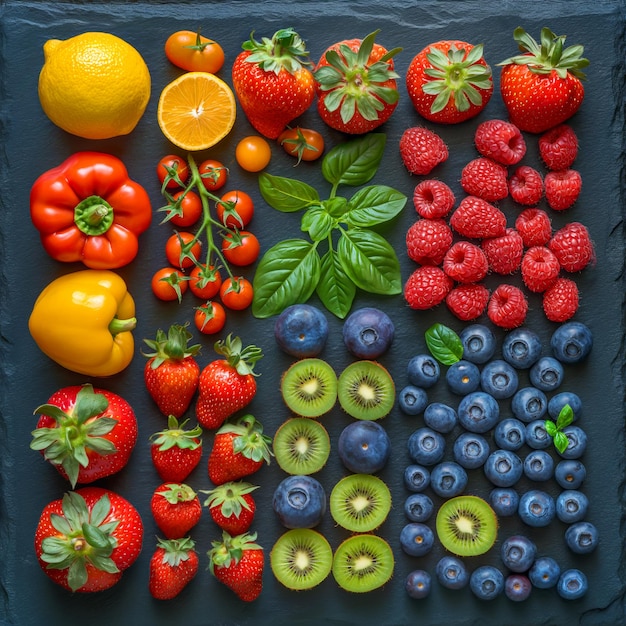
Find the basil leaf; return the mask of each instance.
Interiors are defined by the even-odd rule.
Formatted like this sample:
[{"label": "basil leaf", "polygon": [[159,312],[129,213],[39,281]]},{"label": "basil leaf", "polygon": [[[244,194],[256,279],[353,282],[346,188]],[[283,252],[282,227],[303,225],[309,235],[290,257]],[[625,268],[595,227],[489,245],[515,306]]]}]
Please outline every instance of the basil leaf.
[{"label": "basil leaf", "polygon": [[271,175],[264,172],[259,175],[259,186],[260,192],[264,200],[273,208],[282,212],[295,212],[319,202],[320,200],[318,193],[315,188],[303,182],[289,178]]},{"label": "basil leaf", "polygon": [[348,202],[346,198],[340,196],[336,196],[326,200],[322,202],[324,208],[332,217],[337,218],[342,217],[348,209]]},{"label": "basil leaf", "polygon": [[569,445],[569,441],[565,433],[559,431],[559,432],[555,433],[554,438],[554,444],[559,453],[563,453]]},{"label": "basil leaf", "polygon": [[322,173],[325,179],[334,186],[342,184],[353,186],[358,186],[367,183],[375,174],[382,159],[386,141],[386,135],[382,133],[369,133],[361,137],[337,145],[324,156],[322,163]]},{"label": "basil leaf", "polygon": [[440,323],[436,323],[429,328],[425,333],[425,337],[426,343],[432,355],[441,363],[445,365],[451,365],[459,361],[463,355],[463,346],[459,336],[450,328]]},{"label": "basil leaf", "polygon": [[364,187],[353,195],[349,202],[349,210],[345,216],[346,222],[352,226],[366,228],[389,221],[398,215],[404,207],[408,198],[400,192],[390,187],[381,185]]},{"label": "basil leaf", "polygon": [[302,218],[301,225],[301,230],[308,233],[313,241],[320,241],[326,238],[332,231],[336,221],[329,215],[327,211],[320,207],[313,207],[306,211]]},{"label": "basil leaf", "polygon": [[565,404],[560,411],[557,420],[557,429],[561,430],[572,423],[574,419],[574,415],[573,410],[569,404]]},{"label": "basil leaf", "polygon": [[259,263],[253,280],[254,294],[252,306],[252,312],[255,317],[262,319],[279,313],[291,304],[306,302],[314,292],[320,277],[320,260],[316,249],[317,245],[300,239],[289,239],[278,243],[267,251]]},{"label": "basil leaf", "polygon": [[554,437],[557,432],[558,432],[557,427],[553,421],[551,420],[546,420],[544,423],[544,427],[546,431],[550,437]]},{"label": "basil leaf", "polygon": [[356,287],[346,274],[334,250],[330,249],[321,259],[321,265],[320,280],[317,287],[316,292],[326,309],[341,319],[345,318],[350,310],[356,294]]}]

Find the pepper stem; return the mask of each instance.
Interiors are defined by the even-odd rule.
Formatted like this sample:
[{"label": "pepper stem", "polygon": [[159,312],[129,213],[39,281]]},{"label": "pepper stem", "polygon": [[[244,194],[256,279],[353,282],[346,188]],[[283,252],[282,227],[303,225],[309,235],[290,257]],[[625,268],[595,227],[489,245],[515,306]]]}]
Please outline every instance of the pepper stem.
[{"label": "pepper stem", "polygon": [[124,332],[132,331],[136,326],[137,321],[135,317],[125,319],[113,318],[108,327],[109,330],[113,336],[118,334]]},{"label": "pepper stem", "polygon": [[90,236],[101,235],[108,231],[114,221],[114,211],[112,206],[100,196],[92,195],[80,201],[74,209],[74,221],[79,230],[85,234]]}]

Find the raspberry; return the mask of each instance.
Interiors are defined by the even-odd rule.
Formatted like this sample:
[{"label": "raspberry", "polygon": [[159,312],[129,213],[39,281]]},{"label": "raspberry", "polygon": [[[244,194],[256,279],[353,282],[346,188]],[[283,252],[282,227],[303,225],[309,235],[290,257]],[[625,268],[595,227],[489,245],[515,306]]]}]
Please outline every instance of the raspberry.
[{"label": "raspberry", "polygon": [[522,279],[527,288],[531,291],[537,293],[542,292],[552,286],[558,277],[561,267],[557,258],[551,250],[544,246],[534,246],[527,250],[522,259],[521,268]]},{"label": "raspberry", "polygon": [[495,325],[505,329],[512,329],[521,326],[525,321],[528,309],[528,304],[525,295],[518,287],[508,284],[500,284],[494,291],[490,298],[487,309],[487,314],[489,318]]},{"label": "raspberry", "polygon": [[408,229],[406,237],[407,252],[409,257],[414,261],[423,265],[437,265],[442,262],[446,253],[452,244],[453,236],[451,229],[443,219],[429,220],[431,219],[419,219]]},{"label": "raspberry", "polygon": [[544,182],[545,188],[545,195],[549,206],[553,209],[559,211],[568,209],[575,203],[579,196],[582,186],[582,178],[578,171],[571,169],[566,170],[552,171],[546,174]]},{"label": "raspberry", "polygon": [[595,260],[595,251],[587,228],[582,224],[578,222],[571,222],[556,232],[548,244],[549,249],[554,253],[560,264],[566,272],[577,272],[582,270]]},{"label": "raspberry", "polygon": [[488,157],[504,165],[513,165],[518,163],[524,156],[526,152],[526,145],[523,137],[519,129],[513,124],[509,122],[496,119],[492,119],[481,123],[477,128],[475,134],[475,144],[477,149],[483,156]]},{"label": "raspberry", "polygon": [[529,208],[521,212],[517,218],[515,224],[516,229],[522,238],[525,246],[529,248],[533,246],[542,246],[547,244],[552,236],[552,227],[550,218],[546,212],[537,208]]},{"label": "raspberry", "polygon": [[503,275],[511,274],[517,270],[520,266],[524,250],[524,243],[522,238],[518,232],[512,228],[507,228],[505,234],[499,237],[491,238],[483,240],[481,246],[492,271],[498,274]]},{"label": "raspberry", "polygon": [[432,219],[441,218],[445,217],[453,208],[455,201],[455,197],[453,192],[447,184],[441,181],[432,179],[427,179],[418,184],[415,188],[413,198],[415,209],[421,217]]},{"label": "raspberry", "polygon": [[470,238],[479,238],[497,237],[504,234],[506,230],[506,217],[502,211],[493,205],[480,198],[471,195],[464,198],[452,214],[450,220],[450,225],[459,235]]},{"label": "raspberry", "polygon": [[471,161],[463,168],[461,176],[461,185],[468,194],[479,197],[491,202],[503,199],[508,196],[507,172],[506,168],[500,164],[490,159],[484,157],[480,157]]},{"label": "raspberry", "polygon": [[443,260],[443,270],[449,277],[458,282],[463,283],[474,283],[483,279],[486,275],[488,271],[488,262],[484,253],[480,247],[468,241],[458,241],[447,252]]},{"label": "raspberry", "polygon": [[415,270],[407,280],[404,289],[404,296],[410,308],[418,310],[425,310],[435,307],[443,301],[453,286],[453,281],[444,273],[442,269],[436,266],[421,266]]},{"label": "raspberry", "polygon": [[405,166],[410,173],[418,175],[427,175],[440,163],[445,161],[448,157],[448,150],[446,145],[442,139],[434,132],[422,127],[412,127],[405,130],[400,140],[399,147],[401,157]]},{"label": "raspberry", "polygon": [[455,287],[449,292],[446,298],[446,304],[451,312],[459,319],[465,321],[473,320],[479,317],[484,311],[489,300],[489,291],[483,284],[463,284]]},{"label": "raspberry", "polygon": [[546,317],[551,321],[560,323],[566,321],[572,317],[578,309],[579,303],[579,293],[577,285],[573,280],[566,278],[559,278],[543,295],[543,307]]},{"label": "raspberry", "polygon": [[542,197],[544,191],[543,180],[540,173],[536,170],[529,166],[523,165],[517,168],[508,181],[509,192],[513,200],[518,203],[527,206],[536,205]]},{"label": "raspberry", "polygon": [[575,133],[571,127],[566,124],[561,124],[551,129],[540,136],[538,142],[540,155],[548,169],[557,171],[569,169],[577,157],[578,147],[578,141]]}]

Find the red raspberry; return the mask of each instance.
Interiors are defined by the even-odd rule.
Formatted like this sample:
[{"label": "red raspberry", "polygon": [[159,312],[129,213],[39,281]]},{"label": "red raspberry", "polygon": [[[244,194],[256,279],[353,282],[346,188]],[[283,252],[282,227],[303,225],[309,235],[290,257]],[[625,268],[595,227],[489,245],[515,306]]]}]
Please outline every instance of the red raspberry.
[{"label": "red raspberry", "polygon": [[569,169],[577,157],[578,147],[578,141],[575,133],[571,127],[566,124],[561,124],[549,130],[539,137],[538,143],[540,155],[548,169],[557,171]]},{"label": "red raspberry", "polygon": [[544,189],[542,176],[538,171],[529,166],[521,165],[515,171],[508,180],[509,192],[513,200],[518,203],[527,206],[536,205],[543,196]]},{"label": "red raspberry", "polygon": [[542,292],[552,286],[558,277],[561,268],[557,258],[551,250],[544,246],[534,246],[527,250],[522,259],[521,268],[521,274],[524,283],[529,290],[536,293]]},{"label": "red raspberry", "polygon": [[569,272],[577,272],[582,270],[595,260],[595,254],[594,247],[587,229],[582,223],[576,222],[572,222],[557,231],[549,242],[548,247],[555,255],[563,269]]},{"label": "red raspberry", "polygon": [[429,220],[431,219],[419,219],[408,229],[406,237],[407,252],[409,257],[414,261],[423,265],[437,265],[442,262],[446,253],[452,244],[453,236],[451,229],[443,219]]},{"label": "red raspberry", "polygon": [[405,283],[404,292],[404,297],[411,309],[424,310],[435,307],[443,301],[453,286],[453,281],[444,273],[442,269],[436,266],[421,266],[414,271]]},{"label": "red raspberry", "polygon": [[480,157],[471,161],[463,168],[461,176],[461,185],[468,194],[479,197],[491,202],[503,199],[508,196],[507,172],[506,168],[500,164],[486,157]]},{"label": "red raspberry", "polygon": [[512,329],[521,326],[525,321],[528,309],[528,304],[525,296],[521,289],[515,286],[508,284],[500,284],[494,291],[490,298],[487,309],[487,314],[489,318],[495,325],[505,329]]},{"label": "red raspberry", "polygon": [[447,184],[442,181],[431,179],[427,179],[418,184],[415,188],[413,198],[415,209],[421,217],[432,219],[441,218],[445,217],[453,208],[455,201],[455,197],[453,191]]},{"label": "red raspberry", "polygon": [[482,199],[474,196],[467,196],[460,203],[451,216],[450,221],[450,225],[459,235],[470,238],[480,238],[497,237],[505,234],[506,228],[506,217],[502,211],[493,205]]},{"label": "red raspberry", "polygon": [[483,313],[487,306],[489,299],[489,291],[483,284],[463,284],[455,287],[449,292],[446,298],[446,304],[451,312],[459,319],[464,321],[468,321],[476,319]]},{"label": "red raspberry", "polygon": [[448,150],[446,145],[442,139],[435,133],[423,127],[412,127],[405,130],[400,140],[399,147],[401,157],[405,166],[410,173],[418,175],[427,175],[440,163],[445,161],[448,157]]},{"label": "red raspberry", "polygon": [[488,271],[488,262],[484,253],[480,247],[468,241],[458,241],[447,252],[443,260],[443,270],[449,277],[458,282],[463,283],[473,283],[481,281],[486,275]]},{"label": "red raspberry", "polygon": [[521,132],[515,125],[509,122],[496,119],[492,119],[481,123],[477,128],[475,134],[475,144],[477,149],[483,156],[488,157],[504,165],[513,165],[518,163],[524,156],[526,152],[526,145]]},{"label": "red raspberry", "polygon": [[545,195],[549,206],[553,209],[559,211],[568,209],[575,203],[579,196],[582,186],[582,178],[578,171],[571,169],[566,170],[552,171],[546,174],[544,182],[545,188]]},{"label": "red raspberry", "polygon": [[481,245],[491,269],[494,272],[501,275],[513,274],[520,266],[524,250],[524,243],[522,238],[518,232],[512,228],[507,228],[505,234],[500,237],[491,238],[483,240]]},{"label": "red raspberry", "polygon": [[543,308],[546,316],[550,321],[557,322],[564,322],[571,318],[575,314],[578,309],[579,303],[579,293],[577,285],[573,280],[566,278],[559,278],[543,295]]},{"label": "red raspberry", "polygon": [[516,229],[522,238],[525,246],[529,248],[533,246],[542,246],[547,244],[552,236],[552,227],[550,218],[546,212],[537,208],[529,208],[521,212],[517,218],[515,224]]}]

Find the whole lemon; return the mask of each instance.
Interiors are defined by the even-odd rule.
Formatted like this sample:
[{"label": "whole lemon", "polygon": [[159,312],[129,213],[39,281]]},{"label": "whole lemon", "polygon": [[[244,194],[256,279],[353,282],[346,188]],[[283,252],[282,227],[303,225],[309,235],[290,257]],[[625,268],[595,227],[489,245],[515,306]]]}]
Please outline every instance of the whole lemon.
[{"label": "whole lemon", "polygon": [[42,108],[52,122],[67,132],[89,139],[104,139],[128,134],[134,129],[144,112],[150,98],[151,82],[149,71],[145,61],[135,48],[122,39],[109,33],[99,32],[87,32],[66,40],[50,39],[43,45],[44,63],[39,78],[38,92]]}]

